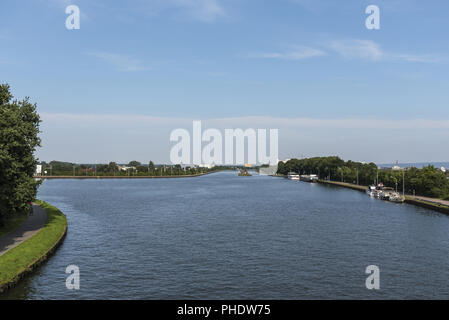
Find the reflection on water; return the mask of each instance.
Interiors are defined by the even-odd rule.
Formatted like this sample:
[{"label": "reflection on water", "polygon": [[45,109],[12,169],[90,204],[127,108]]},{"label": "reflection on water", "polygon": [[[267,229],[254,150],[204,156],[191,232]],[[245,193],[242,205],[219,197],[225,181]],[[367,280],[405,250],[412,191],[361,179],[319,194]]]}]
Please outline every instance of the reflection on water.
[{"label": "reflection on water", "polygon": [[[449,282],[445,272],[449,268],[449,220],[446,216],[413,206],[388,203],[370,198],[363,193],[336,187],[311,184],[264,176],[238,177],[236,172],[222,172],[201,177],[178,179],[94,180],[45,180],[45,200],[60,208],[69,218],[69,231],[63,244],[52,258],[16,288],[0,298],[43,299],[156,299],[196,298],[241,299],[392,298],[449,298]],[[65,267],[71,264],[79,266],[81,273],[81,290],[70,291],[65,288]],[[375,291],[365,289],[365,267],[372,264],[379,266],[381,274],[381,290]]]}]

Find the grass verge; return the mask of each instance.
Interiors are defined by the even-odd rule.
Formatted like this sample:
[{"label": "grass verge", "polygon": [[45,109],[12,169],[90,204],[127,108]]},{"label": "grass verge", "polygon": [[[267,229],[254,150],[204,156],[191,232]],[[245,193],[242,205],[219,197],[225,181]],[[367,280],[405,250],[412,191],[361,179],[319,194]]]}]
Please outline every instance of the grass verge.
[{"label": "grass verge", "polygon": [[415,205],[426,208],[441,212],[442,213],[449,214],[449,207],[439,203],[417,199],[414,198],[409,196],[406,196],[406,203],[414,204]]},{"label": "grass verge", "polygon": [[47,257],[59,243],[65,235],[67,227],[67,220],[64,214],[51,205],[41,201],[36,201],[36,203],[46,210],[48,218],[44,227],[35,235],[9,251],[0,257],[0,293],[8,284],[17,282],[21,278]]}]

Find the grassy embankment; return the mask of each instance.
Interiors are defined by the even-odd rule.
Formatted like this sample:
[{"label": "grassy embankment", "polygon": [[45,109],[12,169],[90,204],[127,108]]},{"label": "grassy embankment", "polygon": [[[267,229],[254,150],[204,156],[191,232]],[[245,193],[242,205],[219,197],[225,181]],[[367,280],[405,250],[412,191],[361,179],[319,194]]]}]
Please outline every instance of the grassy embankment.
[{"label": "grassy embankment", "polygon": [[447,214],[449,215],[449,206],[439,203],[417,199],[411,196],[405,196],[405,202],[411,204],[436,211]]},{"label": "grassy embankment", "polygon": [[13,285],[46,259],[54,250],[65,236],[67,228],[67,220],[64,214],[54,207],[44,202],[36,201],[36,203],[46,210],[48,218],[44,227],[32,237],[4,254],[0,258],[0,293],[4,291]]}]

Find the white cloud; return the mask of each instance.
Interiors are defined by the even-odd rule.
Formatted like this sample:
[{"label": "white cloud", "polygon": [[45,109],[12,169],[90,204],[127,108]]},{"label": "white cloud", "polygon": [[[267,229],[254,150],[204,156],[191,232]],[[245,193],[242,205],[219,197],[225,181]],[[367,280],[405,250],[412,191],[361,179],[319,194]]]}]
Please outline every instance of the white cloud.
[{"label": "white cloud", "polygon": [[346,58],[365,59],[372,61],[408,62],[425,63],[434,63],[443,62],[445,59],[434,55],[428,54],[419,55],[415,54],[392,53],[384,51],[379,44],[371,40],[365,40],[353,39],[351,40],[345,40],[333,41],[327,46],[332,50],[341,56]]},{"label": "white cloud", "polygon": [[218,0],[138,0],[135,7],[138,8],[139,13],[144,12],[148,15],[152,16],[166,13],[172,16],[183,19],[187,18],[203,22],[212,22],[222,17],[226,16],[225,10]]},{"label": "white cloud", "polygon": [[359,58],[372,60],[374,61],[382,59],[384,57],[384,53],[378,44],[370,40],[360,40],[356,39],[354,40],[350,40],[334,41],[330,43],[329,47],[340,55],[344,57],[351,58]]},{"label": "white cloud", "polygon": [[217,0],[170,0],[173,4],[173,5],[186,10],[187,14],[196,19],[201,21],[208,22],[214,21],[216,19],[225,15],[224,9]]},{"label": "white cloud", "polygon": [[100,52],[93,53],[89,53],[89,55],[96,57],[110,64],[115,67],[119,71],[128,72],[148,70],[149,68],[145,67],[141,61],[137,59],[131,57],[127,55],[118,54],[114,53]]},{"label": "white cloud", "polygon": [[[135,159],[142,162],[152,160],[158,163],[168,163],[172,144],[169,140],[171,130],[183,128],[192,133],[192,120],[202,120],[202,129],[217,128],[222,132],[227,128],[252,128],[279,129],[279,158],[289,158],[304,154],[309,156],[324,155],[338,155],[342,158],[386,163],[396,159],[402,159],[406,162],[423,161],[440,161],[447,158],[447,151],[442,147],[449,138],[449,119],[434,120],[424,119],[394,120],[386,118],[343,118],[337,119],[315,118],[260,117],[255,116],[228,118],[203,119],[158,117],[128,114],[83,114],[41,113],[42,146],[37,153],[38,157],[47,161],[53,160],[72,161],[83,163],[99,162],[104,163],[111,161],[125,163]],[[420,148],[410,148],[411,141]]]},{"label": "white cloud", "polygon": [[309,47],[301,46],[296,46],[294,50],[289,52],[281,52],[283,53],[277,52],[265,53],[250,55],[250,57],[255,58],[277,59],[286,60],[300,60],[320,56],[327,55],[324,51],[317,49]]},{"label": "white cloud", "polygon": [[[247,116],[245,117],[239,117],[217,118],[204,119],[205,123],[219,127],[227,127],[231,128],[241,126],[250,126],[256,128],[298,127],[305,128],[330,128],[353,129],[449,129],[449,120],[413,119],[407,119],[403,120],[395,119],[369,118],[337,118],[333,119],[323,118],[308,118],[304,117],[290,118],[263,116]],[[130,114],[80,114],[58,113],[40,113],[44,121],[61,122],[74,122],[107,123],[111,124],[118,123],[122,124],[126,123],[131,124],[155,124],[167,126],[168,125],[191,124],[193,120],[199,119],[187,118],[155,117],[151,116]]]},{"label": "white cloud", "polygon": [[424,55],[403,54],[392,54],[389,56],[393,59],[399,60],[407,62],[431,63],[437,63],[442,62],[446,59],[433,55],[428,55],[430,54]]}]

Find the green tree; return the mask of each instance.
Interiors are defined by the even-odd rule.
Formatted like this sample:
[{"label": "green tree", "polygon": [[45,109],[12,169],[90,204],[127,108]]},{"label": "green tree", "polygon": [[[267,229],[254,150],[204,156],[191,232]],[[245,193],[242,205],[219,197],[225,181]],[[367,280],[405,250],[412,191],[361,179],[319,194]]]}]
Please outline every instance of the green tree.
[{"label": "green tree", "polygon": [[129,166],[133,167],[137,167],[141,165],[141,163],[137,161],[133,160],[134,161],[130,161],[128,165]]},{"label": "green tree", "polygon": [[107,171],[110,173],[114,173],[118,171],[118,165],[114,162],[109,162]]},{"label": "green tree", "polygon": [[152,160],[151,162],[150,160],[149,165],[149,170],[150,172],[154,172],[155,168],[155,166]]},{"label": "green tree", "polygon": [[13,100],[9,85],[3,83],[0,87],[0,225],[2,225],[7,217],[12,214],[29,209],[29,203],[35,199],[36,194],[39,183],[34,180],[33,175],[36,169],[37,161],[34,156],[34,152],[37,146],[40,146],[40,138],[38,138],[40,118],[36,111],[36,105],[30,103],[28,97],[21,101]]}]

